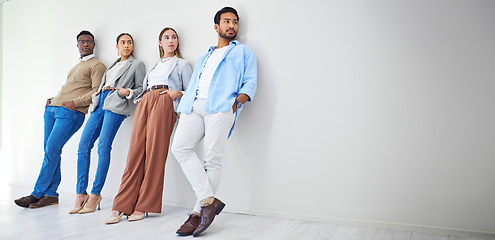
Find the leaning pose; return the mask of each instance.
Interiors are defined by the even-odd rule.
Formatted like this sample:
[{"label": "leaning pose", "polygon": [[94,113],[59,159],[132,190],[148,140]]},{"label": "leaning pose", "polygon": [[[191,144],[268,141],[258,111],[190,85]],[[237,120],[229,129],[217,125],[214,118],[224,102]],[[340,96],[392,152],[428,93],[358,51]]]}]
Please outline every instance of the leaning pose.
[{"label": "leaning pose", "polygon": [[[99,205],[102,198],[100,194],[105,182],[110,163],[110,154],[113,141],[120,126],[124,119],[130,115],[129,100],[134,98],[142,92],[142,81],[145,75],[144,64],[140,61],[133,58],[132,54],[134,47],[133,37],[127,33],[122,33],[117,38],[117,47],[120,57],[105,72],[98,90],[93,97],[93,102],[89,108],[90,116],[83,130],[79,144],[78,153],[77,178],[75,207],[68,213],[87,213],[94,212]],[[91,149],[98,138],[98,165],[90,196],[87,194],[88,178],[89,173]]]},{"label": "leaning pose", "polygon": [[126,167],[123,174],[119,191],[114,200],[111,217],[106,222],[107,224],[118,223],[123,214],[130,215],[128,221],[142,220],[146,212],[161,213],[165,162],[167,158],[169,142],[177,116],[176,110],[180,99],[188,85],[192,71],[190,64],[181,57],[179,46],[179,38],[175,30],[167,27],[160,32],[158,42],[160,54],[160,59],[157,63],[148,73],[143,82],[143,93],[134,100],[139,102],[135,114],[131,135],[130,145]]}]

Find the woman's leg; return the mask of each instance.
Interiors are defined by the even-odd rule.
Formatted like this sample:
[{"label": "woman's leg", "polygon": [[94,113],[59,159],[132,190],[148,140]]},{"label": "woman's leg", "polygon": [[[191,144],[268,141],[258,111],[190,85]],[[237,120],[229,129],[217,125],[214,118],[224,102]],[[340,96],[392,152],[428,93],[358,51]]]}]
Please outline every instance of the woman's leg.
[{"label": "woman's leg", "polygon": [[103,110],[99,106],[90,116],[83,130],[79,143],[78,152],[77,175],[76,194],[86,194],[86,191],[88,183],[88,177],[89,173],[90,161],[91,150],[93,147],[95,142],[99,136],[102,127],[103,119]]},{"label": "woman's leg", "polygon": [[[102,126],[104,115],[103,107],[105,99],[109,92],[110,91],[104,91],[100,93],[98,105],[94,111],[91,114],[86,124],[80,139],[78,150],[77,182],[76,187],[76,193],[79,194],[78,198],[83,198],[79,195],[86,195],[86,191],[88,183],[88,179],[90,163],[90,159],[91,151],[97,138],[99,137]],[[78,206],[78,199],[76,199],[76,206]]]},{"label": "woman's leg", "polygon": [[148,93],[153,99],[154,104],[149,112],[146,135],[146,157],[144,169],[144,178],[139,193],[139,198],[136,204],[135,211],[161,213],[163,189],[165,165],[171,136],[177,115],[173,109],[173,102],[168,94],[164,94],[160,95],[161,90],[156,90]]},{"label": "woman's leg", "polygon": [[123,174],[119,191],[114,200],[112,210],[118,211],[127,214],[131,214],[134,210],[138,197],[140,187],[143,180],[144,172],[145,149],[146,141],[146,130],[148,118],[148,109],[150,104],[148,96],[150,94],[146,94],[137,106],[134,117],[132,129],[126,167]]},{"label": "woman's leg", "polygon": [[125,115],[117,114],[107,110],[104,110],[104,114],[102,126],[99,139],[98,148],[98,154],[99,158],[97,170],[91,193],[94,195],[100,195],[102,189],[105,182],[109,167],[110,163],[110,155],[114,139],[121,124],[125,118]]}]

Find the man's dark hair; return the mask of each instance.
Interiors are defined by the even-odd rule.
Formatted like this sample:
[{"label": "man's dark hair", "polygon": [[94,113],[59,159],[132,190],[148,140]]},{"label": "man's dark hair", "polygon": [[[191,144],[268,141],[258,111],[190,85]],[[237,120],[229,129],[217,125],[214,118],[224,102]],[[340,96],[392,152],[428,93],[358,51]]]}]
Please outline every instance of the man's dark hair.
[{"label": "man's dark hair", "polygon": [[224,7],[215,14],[214,21],[215,24],[220,24],[220,19],[222,14],[225,13],[230,12],[234,14],[237,18],[238,21],[239,19],[239,17],[237,12],[234,8],[230,7]]},{"label": "man's dark hair", "polygon": [[78,39],[81,35],[88,35],[92,37],[94,41],[94,35],[90,32],[86,30],[81,31],[77,36],[76,39],[77,41]]}]

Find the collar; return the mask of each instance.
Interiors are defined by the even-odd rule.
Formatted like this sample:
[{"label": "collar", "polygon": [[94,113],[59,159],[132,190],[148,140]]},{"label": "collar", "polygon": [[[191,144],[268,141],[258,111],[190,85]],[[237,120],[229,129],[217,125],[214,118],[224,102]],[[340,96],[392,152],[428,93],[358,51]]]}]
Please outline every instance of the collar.
[{"label": "collar", "polygon": [[[133,57],[131,54],[128,59],[121,62],[127,62],[125,61],[131,62],[135,59]],[[114,62],[116,63],[120,62],[120,58],[119,58]]]},{"label": "collar", "polygon": [[85,57],[78,59],[81,61],[86,61],[94,57],[94,54],[89,54],[91,55],[83,56]]},{"label": "collar", "polygon": [[[228,45],[230,49],[231,46],[230,45],[236,45],[240,44],[241,43],[237,40],[233,40],[229,43],[230,44]],[[212,46],[209,48],[209,52],[211,52],[215,50],[216,48],[216,46]]]}]

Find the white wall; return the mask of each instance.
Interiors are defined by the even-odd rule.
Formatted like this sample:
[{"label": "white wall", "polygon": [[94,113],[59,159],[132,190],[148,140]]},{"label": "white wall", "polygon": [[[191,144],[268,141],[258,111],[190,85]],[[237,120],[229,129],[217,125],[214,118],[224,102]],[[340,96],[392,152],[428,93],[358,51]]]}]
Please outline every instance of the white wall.
[{"label": "white wall", "polygon": [[[80,30],[87,29],[96,35],[96,56],[108,66],[116,58],[115,37],[122,32],[132,33],[136,43],[135,57],[144,61],[148,69],[158,59],[157,36],[162,27],[173,26],[179,31],[183,56],[192,63],[217,41],[212,21],[214,13],[223,6],[230,5],[238,9],[240,16],[240,40],[253,48],[258,57],[259,89],[253,103],[248,104],[225,151],[223,180],[218,196],[227,203],[227,211],[323,220],[345,220],[495,233],[495,191],[492,186],[495,181],[495,129],[494,124],[495,28],[495,2],[486,0],[396,1],[392,0],[310,1],[226,1],[103,1],[89,0],[83,3],[61,0],[43,1],[15,0],[3,4],[3,131],[4,157],[8,162],[8,179],[11,184],[32,187],[36,179],[43,155],[43,107],[46,99],[56,94],[78,57],[75,37]],[[103,193],[104,201],[110,201],[117,191],[125,164],[132,121],[131,117],[123,123],[114,143],[111,167]],[[166,169],[165,204],[192,206],[193,194],[175,159],[170,155]],[[63,179],[59,191],[74,192],[79,131],[63,149]]]}]

